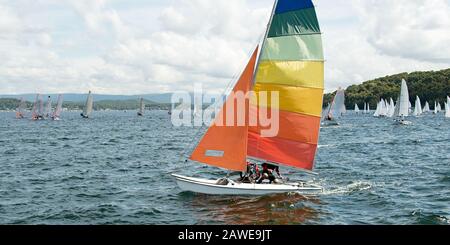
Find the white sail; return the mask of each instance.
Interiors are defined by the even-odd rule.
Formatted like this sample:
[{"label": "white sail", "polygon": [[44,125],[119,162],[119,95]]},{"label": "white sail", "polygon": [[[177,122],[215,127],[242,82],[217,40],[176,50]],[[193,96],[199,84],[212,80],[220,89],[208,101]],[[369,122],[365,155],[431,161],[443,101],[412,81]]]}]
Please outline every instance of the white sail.
[{"label": "white sail", "polygon": [[355,111],[358,115],[360,111],[360,110],[357,104],[355,104]]},{"label": "white sail", "polygon": [[425,103],[425,105],[422,111],[424,113],[430,112],[430,107],[428,101]]},{"label": "white sail", "polygon": [[379,117],[380,115],[380,111],[381,103],[380,101],[377,105],[376,111],[375,112],[373,116],[375,117]]},{"label": "white sail", "polygon": [[324,110],[323,108],[321,120],[322,122],[325,121],[330,112],[331,108],[331,104],[329,102],[328,105]]},{"label": "white sail", "polygon": [[447,98],[447,103],[450,107],[450,97],[448,95]]},{"label": "white sail", "polygon": [[59,118],[61,116],[63,103],[63,95],[58,95],[57,105],[53,113],[52,118],[55,119]]},{"label": "white sail", "polygon": [[45,111],[43,99],[39,96],[38,109],[38,117],[42,117],[40,118],[44,117],[44,113]]},{"label": "white sail", "polygon": [[336,94],[333,101],[331,105],[330,111],[330,115],[335,119],[340,117],[346,112],[345,105],[345,94],[344,90],[340,89],[336,92]]},{"label": "white sail", "polygon": [[413,115],[416,116],[420,116],[422,113],[422,108],[420,99],[417,95],[416,98],[414,110]]},{"label": "white sail", "polygon": [[446,118],[450,118],[450,104],[449,103],[445,103],[445,116]]},{"label": "white sail", "polygon": [[380,108],[379,115],[383,117],[387,116],[388,111],[386,110],[388,109],[386,100],[382,99],[381,98],[380,104]]},{"label": "white sail", "polygon": [[409,116],[409,94],[407,84],[405,80],[403,78],[402,82],[400,94],[394,115],[394,116],[399,117],[405,117]]},{"label": "white sail", "polygon": [[369,115],[370,111],[370,103],[367,103],[367,112]]},{"label": "white sail", "polygon": [[45,109],[44,116],[48,118],[48,116],[49,118],[51,113],[52,107],[52,101],[50,96],[48,96],[48,97]]},{"label": "white sail", "polygon": [[437,111],[438,113],[442,111],[442,108],[440,102],[438,102],[437,107]]},{"label": "white sail", "polygon": [[89,91],[89,94],[88,94],[84,109],[82,116],[85,117],[90,117],[91,114],[93,110],[93,97],[91,91]]},{"label": "white sail", "polygon": [[142,99],[141,97],[140,102],[139,108],[138,115],[143,116],[145,111],[145,103],[143,97]]},{"label": "white sail", "polygon": [[36,96],[35,102],[33,103],[32,114],[32,119],[37,119],[38,115],[39,100],[40,96],[38,93]]}]

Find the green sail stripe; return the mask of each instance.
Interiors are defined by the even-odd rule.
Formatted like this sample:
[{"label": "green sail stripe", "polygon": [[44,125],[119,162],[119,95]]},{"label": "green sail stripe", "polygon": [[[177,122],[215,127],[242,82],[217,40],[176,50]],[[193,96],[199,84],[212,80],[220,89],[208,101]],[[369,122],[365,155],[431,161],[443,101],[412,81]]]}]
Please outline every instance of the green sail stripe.
[{"label": "green sail stripe", "polygon": [[279,14],[274,15],[271,27],[270,26],[268,37],[276,37],[289,35],[300,34],[305,34],[320,33],[320,27],[317,18],[316,12],[314,8],[305,9]]},{"label": "green sail stripe", "polygon": [[267,38],[265,46],[262,52],[261,60],[288,61],[292,61],[313,60],[319,61],[324,60],[322,41],[320,34],[316,34],[312,35],[301,35]]}]

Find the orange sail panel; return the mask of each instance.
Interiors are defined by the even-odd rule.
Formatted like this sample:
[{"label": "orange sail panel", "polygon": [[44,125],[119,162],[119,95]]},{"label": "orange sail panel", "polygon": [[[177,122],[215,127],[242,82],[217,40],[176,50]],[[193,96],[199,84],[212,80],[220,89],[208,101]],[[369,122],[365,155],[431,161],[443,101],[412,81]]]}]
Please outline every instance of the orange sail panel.
[{"label": "orange sail panel", "polygon": [[[213,124],[208,130],[190,157],[191,160],[214,166],[236,171],[245,171],[246,167],[247,149],[248,125],[248,119],[246,118],[245,126],[238,126],[238,117],[235,117],[235,126],[225,125],[224,120],[226,118],[227,110],[227,106],[234,106],[235,112],[238,111],[234,96],[229,96]],[[252,81],[258,52],[258,48],[256,48],[248,64],[233,90],[233,92],[242,92],[245,94],[249,91]],[[248,100],[245,113],[248,118]]]}]

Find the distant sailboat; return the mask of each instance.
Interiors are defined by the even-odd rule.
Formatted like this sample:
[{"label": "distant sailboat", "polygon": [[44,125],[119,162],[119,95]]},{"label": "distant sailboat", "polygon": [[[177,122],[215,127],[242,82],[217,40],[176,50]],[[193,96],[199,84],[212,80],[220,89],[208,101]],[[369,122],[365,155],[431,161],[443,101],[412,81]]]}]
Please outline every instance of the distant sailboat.
[{"label": "distant sailboat", "polygon": [[58,96],[57,105],[52,115],[52,119],[55,121],[59,121],[60,119],[60,118],[62,111],[63,99],[63,95],[60,95]]},{"label": "distant sailboat", "polygon": [[358,114],[360,113],[360,110],[357,104],[355,104],[355,113]]},{"label": "distant sailboat", "polygon": [[44,104],[43,100],[41,96],[39,96],[38,105],[38,120],[43,120],[44,118],[44,113],[45,111]]},{"label": "distant sailboat", "polygon": [[49,118],[51,115],[52,105],[52,101],[50,96],[48,96],[47,102],[45,108],[44,114],[44,118]]},{"label": "distant sailboat", "polygon": [[24,115],[25,113],[26,103],[24,99],[22,97],[19,104],[19,105],[16,110],[16,118],[18,119],[22,119],[26,116]]},{"label": "distant sailboat", "polygon": [[404,119],[409,116],[409,93],[406,81],[402,78],[401,90],[395,110],[394,115],[396,118],[396,123],[404,125],[408,125],[412,123]]},{"label": "distant sailboat", "polygon": [[370,103],[367,103],[367,114],[370,114],[371,110],[370,107]]},{"label": "distant sailboat", "polygon": [[437,107],[437,111],[438,113],[442,112],[442,107],[440,103],[441,102],[438,102]]},{"label": "distant sailboat", "polygon": [[345,107],[345,92],[344,90],[339,88],[331,104],[327,109],[325,114],[322,118],[322,126],[333,126],[338,125],[340,124],[336,121],[346,112],[344,111]]},{"label": "distant sailboat", "polygon": [[430,112],[430,107],[428,101],[426,101],[425,105],[422,111],[423,113],[427,113]]},{"label": "distant sailboat", "polygon": [[421,115],[422,113],[422,109],[421,102],[419,96],[416,96],[415,106],[414,110],[413,115],[416,116],[416,117]]},{"label": "distant sailboat", "polygon": [[33,104],[32,110],[31,115],[32,113],[31,119],[34,120],[39,120],[39,111],[38,113],[39,107],[39,100],[40,94],[37,94],[36,97],[35,102]]},{"label": "distant sailboat", "polygon": [[[279,166],[288,166],[307,171],[312,171],[317,148],[324,85],[323,80],[323,54],[321,34],[312,0],[277,0],[275,5],[259,57],[257,48],[232,91],[247,93],[252,90],[258,95],[260,91],[279,92],[279,108],[271,108],[279,113],[280,124],[278,135],[270,138],[264,137],[262,133],[262,125],[252,126],[219,126],[225,117],[228,106],[233,106],[234,96],[228,97],[226,102],[218,114],[215,121],[208,130],[192,153],[190,160],[233,171],[245,172],[248,166],[247,159]],[[217,180],[210,180],[189,177],[173,174],[181,190],[199,193],[217,195],[261,195],[294,192],[304,195],[320,194],[323,190],[320,186],[306,182],[291,183],[287,181],[281,184],[245,182],[241,180],[233,180],[227,177]],[[247,102],[251,105],[241,109],[249,114],[269,106],[267,102],[254,98]]]},{"label": "distant sailboat", "polygon": [[144,115],[145,107],[145,103],[143,98],[141,98],[140,101],[139,110],[137,114],[138,116],[142,116]]},{"label": "distant sailboat", "polygon": [[81,116],[84,118],[89,118],[93,110],[93,96],[90,90],[85,104],[85,105],[83,113],[81,113]]},{"label": "distant sailboat", "polygon": [[446,118],[450,118],[450,104],[449,103],[445,103],[445,116]]}]

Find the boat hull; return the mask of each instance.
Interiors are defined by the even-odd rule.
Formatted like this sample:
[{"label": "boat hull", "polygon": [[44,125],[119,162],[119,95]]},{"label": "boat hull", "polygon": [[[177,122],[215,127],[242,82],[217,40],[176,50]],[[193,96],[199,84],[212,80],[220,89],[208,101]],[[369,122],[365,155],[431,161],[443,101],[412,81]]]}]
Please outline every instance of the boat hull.
[{"label": "boat hull", "polygon": [[185,191],[210,195],[265,195],[287,193],[295,192],[307,196],[313,196],[321,194],[323,192],[323,188],[317,185],[304,183],[280,184],[254,184],[240,183],[228,180],[226,184],[218,184],[219,180],[208,180],[204,179],[187,177],[179,175],[172,174],[180,188]]}]

